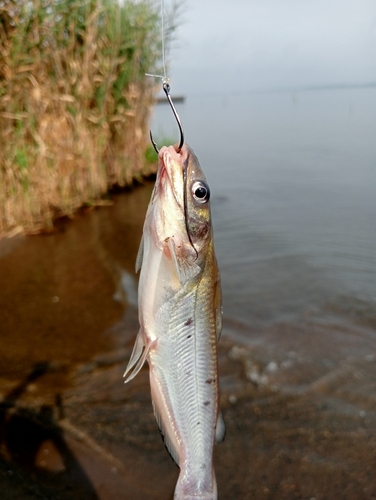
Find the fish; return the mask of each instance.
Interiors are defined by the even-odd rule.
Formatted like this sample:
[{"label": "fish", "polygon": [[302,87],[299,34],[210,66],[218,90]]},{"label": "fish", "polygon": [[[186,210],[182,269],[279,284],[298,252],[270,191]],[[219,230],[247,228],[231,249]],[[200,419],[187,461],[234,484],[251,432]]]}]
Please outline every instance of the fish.
[{"label": "fish", "polygon": [[138,289],[139,319],[140,327],[131,356],[124,375],[125,382],[129,382],[139,371],[147,359],[154,414],[168,451],[180,469],[174,495],[174,500],[217,500],[217,486],[213,463],[214,442],[222,442],[225,434],[225,425],[219,405],[219,383],[217,345],[222,330],[222,306],[220,276],[214,249],[210,207],[210,189],[197,157],[188,145],[184,143],[179,152],[177,146],[164,146],[159,150],[156,181],[146,215],[140,247],[136,261],[136,272],[141,269]]}]

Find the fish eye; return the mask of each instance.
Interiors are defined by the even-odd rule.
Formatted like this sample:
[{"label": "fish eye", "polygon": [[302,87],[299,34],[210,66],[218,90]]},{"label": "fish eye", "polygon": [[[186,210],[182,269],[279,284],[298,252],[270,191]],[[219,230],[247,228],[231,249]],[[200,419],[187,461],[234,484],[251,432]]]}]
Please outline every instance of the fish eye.
[{"label": "fish eye", "polygon": [[193,183],[192,188],[192,193],[194,198],[197,202],[202,204],[208,202],[210,197],[210,190],[208,185],[202,181],[197,181]]}]

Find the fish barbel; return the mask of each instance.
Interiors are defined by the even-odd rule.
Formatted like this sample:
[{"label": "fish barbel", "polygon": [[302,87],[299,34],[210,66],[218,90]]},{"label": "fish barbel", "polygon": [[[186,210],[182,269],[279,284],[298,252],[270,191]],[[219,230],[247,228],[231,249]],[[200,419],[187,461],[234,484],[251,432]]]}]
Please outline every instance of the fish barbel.
[{"label": "fish barbel", "polygon": [[126,383],[135,376],[147,359],[149,366],[151,393],[155,416],[167,447],[180,470],[174,498],[178,500],[200,499],[217,500],[217,488],[213,465],[213,441],[221,442],[226,429],[219,408],[219,392],[217,346],[222,324],[220,278],[214,251],[209,201],[210,191],[196,156],[186,144],[178,154],[173,146],[161,147],[156,181],[144,223],[143,235],[136,264],[136,271],[141,268],[139,284],[139,314],[140,328],[132,354],[124,375]]}]

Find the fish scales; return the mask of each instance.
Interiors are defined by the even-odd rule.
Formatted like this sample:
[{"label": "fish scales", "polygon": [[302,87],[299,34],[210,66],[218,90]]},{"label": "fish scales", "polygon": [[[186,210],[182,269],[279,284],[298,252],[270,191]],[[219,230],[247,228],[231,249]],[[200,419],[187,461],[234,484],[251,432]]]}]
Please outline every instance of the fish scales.
[{"label": "fish scales", "polygon": [[[191,325],[184,326],[188,319],[195,315],[196,292],[172,302],[171,313],[170,324],[166,326],[165,335],[160,337],[158,343],[158,349],[151,349],[149,356],[150,369],[154,378],[164,387],[163,392],[169,393],[172,422],[176,422],[176,437],[184,444],[188,463],[195,462],[200,458],[199,452],[206,444],[206,435],[211,442],[214,429],[206,429],[208,419],[202,417],[202,413],[215,410],[217,401],[217,392],[214,384],[207,384],[206,380],[215,376],[216,366],[208,367],[208,360],[214,356],[210,350],[214,346],[207,342],[203,342],[199,333],[200,321],[193,321]],[[210,402],[212,407],[204,406],[206,402]],[[187,304],[181,304],[182,300]]]},{"label": "fish scales", "polygon": [[145,220],[142,240],[136,266],[141,268],[139,287],[139,309],[140,329],[132,355],[125,373],[126,381],[132,380],[147,359],[149,364],[150,384],[154,412],[168,449],[181,469],[175,491],[175,500],[199,499],[214,500],[218,497],[213,464],[213,445],[215,440],[220,441],[224,435],[224,424],[219,411],[219,387],[218,380],[217,343],[221,328],[221,298],[219,276],[215,255],[211,227],[209,202],[210,192],[196,156],[188,146],[184,145],[180,154],[172,147],[161,148],[156,182]]}]

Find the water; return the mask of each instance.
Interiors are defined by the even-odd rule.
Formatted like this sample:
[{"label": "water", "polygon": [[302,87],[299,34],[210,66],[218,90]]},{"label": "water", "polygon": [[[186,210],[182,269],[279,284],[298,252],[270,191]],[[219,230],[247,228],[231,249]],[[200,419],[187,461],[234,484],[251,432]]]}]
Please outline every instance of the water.
[{"label": "water", "polygon": [[[211,187],[215,239],[224,295],[224,329],[219,345],[221,404],[227,426],[226,440],[214,450],[220,498],[268,500],[367,500],[376,499],[376,396],[376,140],[376,88],[187,97],[186,103],[178,106],[188,142],[198,155]],[[153,414],[146,366],[126,387],[121,380],[138,328],[134,264],[153,183],[149,181],[131,191],[112,197],[113,205],[80,212],[73,220],[60,222],[51,234],[0,241],[0,486],[2,498],[76,500],[91,498],[105,500],[171,500],[178,472],[161,443]],[[152,127],[154,135],[176,137],[178,131],[168,106],[157,106]]]},{"label": "water", "polygon": [[[226,316],[239,319],[251,324],[271,324],[282,321],[296,321],[307,315],[326,321],[334,314],[343,321],[353,321],[355,317],[362,323],[375,325],[376,303],[376,88],[356,89],[317,90],[289,93],[241,94],[218,97],[188,97],[184,105],[176,105],[184,126],[187,142],[194,148],[209,180],[213,194],[212,204],[217,252],[222,276]],[[178,134],[168,106],[159,106],[156,110],[152,130],[162,137],[173,137]]]}]

